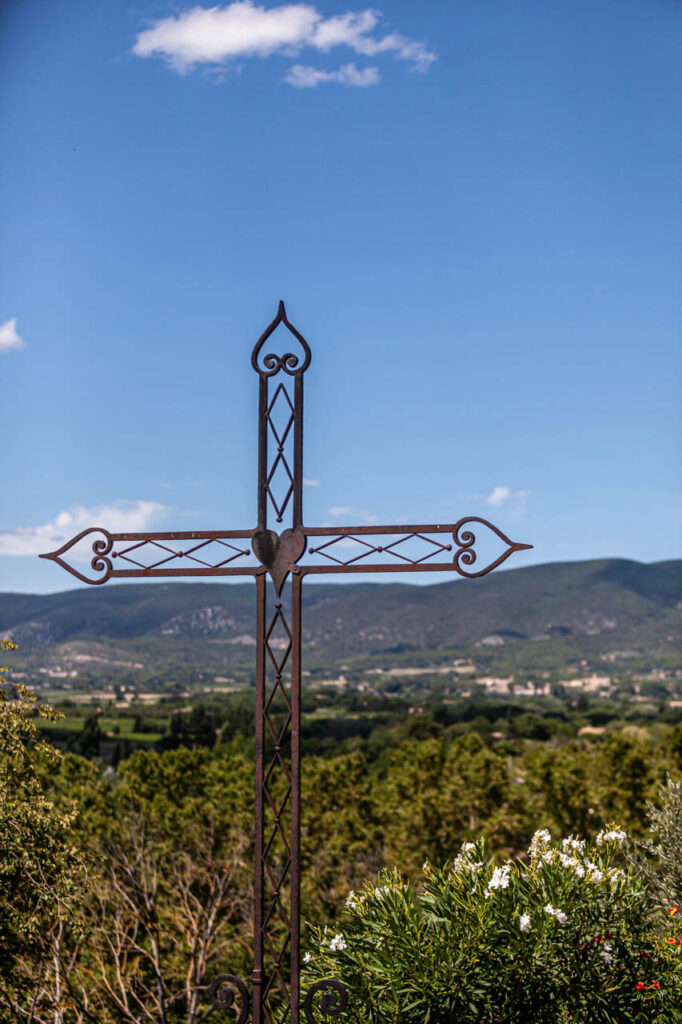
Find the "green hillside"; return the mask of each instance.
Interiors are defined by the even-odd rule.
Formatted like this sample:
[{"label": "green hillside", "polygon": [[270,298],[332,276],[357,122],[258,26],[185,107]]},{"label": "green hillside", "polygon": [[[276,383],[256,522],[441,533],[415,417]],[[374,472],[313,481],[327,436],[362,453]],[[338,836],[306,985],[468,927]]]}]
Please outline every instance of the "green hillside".
[{"label": "green hillside", "polygon": [[[354,653],[370,654],[475,645],[487,640],[507,642],[557,637],[620,636],[644,629],[654,635],[676,625],[682,603],[682,560],[647,565],[627,560],[605,559],[581,562],[548,564],[499,572],[476,581],[457,581],[428,586],[396,584],[307,584],[304,591],[305,642],[335,658]],[[254,635],[254,588],[249,584],[149,583],[78,589],[50,595],[0,594],[0,632],[13,637],[24,649],[82,638],[236,638]]]},{"label": "green hillside", "polygon": [[[606,559],[572,563],[557,563],[498,572],[476,581],[459,580],[428,586],[364,583],[322,585],[307,581],[304,590],[304,745],[318,751],[342,742],[381,748],[411,736],[422,738],[444,730],[475,729],[481,734],[513,746],[521,736],[539,741],[559,733],[576,737],[586,727],[594,738],[617,726],[659,731],[679,719],[682,702],[682,561],[651,564]],[[13,654],[10,681],[23,681],[68,713],[65,720],[45,729],[64,747],[115,759],[141,746],[202,743],[224,731],[251,743],[255,660],[255,588],[250,584],[149,583],[72,590],[51,596],[0,594],[0,635],[11,635],[20,646]]]}]

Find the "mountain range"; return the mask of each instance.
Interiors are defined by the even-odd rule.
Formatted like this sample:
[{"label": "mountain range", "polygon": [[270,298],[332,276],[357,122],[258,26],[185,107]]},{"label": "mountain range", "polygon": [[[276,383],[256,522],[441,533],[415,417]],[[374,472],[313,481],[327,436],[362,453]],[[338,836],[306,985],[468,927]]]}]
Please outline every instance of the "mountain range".
[{"label": "mountain range", "polygon": [[[321,657],[332,658],[507,644],[560,638],[599,638],[601,647],[636,642],[639,650],[664,644],[667,651],[679,650],[682,598],[682,559],[646,564],[624,559],[601,559],[577,562],[552,563],[497,572],[475,581],[461,580],[425,586],[383,583],[306,584],[304,588],[304,645]],[[153,640],[155,648],[173,640],[212,641],[244,648],[252,647],[255,639],[255,590],[251,584],[189,583],[148,583],[77,589],[48,595],[0,593],[0,635],[13,637],[25,655],[80,639]]]}]

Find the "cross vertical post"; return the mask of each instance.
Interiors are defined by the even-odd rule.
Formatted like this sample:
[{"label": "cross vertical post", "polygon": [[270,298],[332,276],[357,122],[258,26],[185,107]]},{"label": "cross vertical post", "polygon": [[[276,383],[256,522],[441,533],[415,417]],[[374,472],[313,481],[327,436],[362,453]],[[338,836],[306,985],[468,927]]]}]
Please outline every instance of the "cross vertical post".
[{"label": "cross vertical post", "polygon": [[[277,1021],[299,1023],[300,995],[299,963],[300,927],[300,730],[301,684],[301,577],[292,578],[290,623],[286,616],[282,592],[292,564],[302,555],[306,542],[300,531],[302,524],[303,375],[310,362],[310,346],[288,320],[282,301],[276,317],[260,337],[252,354],[252,364],[259,376],[258,467],[258,527],[253,539],[254,552],[271,574],[275,592],[271,612],[264,575],[258,578],[257,596],[256,743],[255,791],[253,1024],[275,1024],[270,998],[277,992],[286,1012]],[[289,330],[300,351],[279,355],[263,352],[269,338],[281,323]],[[286,520],[292,524],[279,535],[268,527],[272,513],[278,525]]]},{"label": "cross vertical post", "polygon": [[[236,1024],[302,1024],[316,1024],[315,1014],[337,1018],[347,1006],[347,993],[341,981],[330,979],[314,982],[303,998],[300,988],[300,878],[302,586],[305,575],[413,572],[453,572],[468,579],[486,575],[513,554],[532,546],[511,541],[499,528],[479,516],[466,516],[454,524],[306,527],[303,518],[303,376],[312,359],[309,345],[288,319],[283,301],[276,315],[257,342],[250,361],[259,378],[257,524],[253,529],[140,533],[111,533],[100,526],[84,530],[53,552],[43,554],[83,582],[100,585],[110,579],[130,579],[252,576],[256,583],[254,881],[254,929],[252,994],[243,980],[229,973],[220,974],[207,988],[212,1007],[237,1011]],[[504,545],[501,552],[478,569],[475,545],[481,528]],[[278,355],[265,348],[278,326],[283,325],[297,350]],[[86,542],[92,542],[91,574],[67,560],[67,552],[80,565],[79,551]],[[270,526],[272,513],[277,524],[288,523],[279,533]],[[290,602],[282,598],[288,580]]]}]

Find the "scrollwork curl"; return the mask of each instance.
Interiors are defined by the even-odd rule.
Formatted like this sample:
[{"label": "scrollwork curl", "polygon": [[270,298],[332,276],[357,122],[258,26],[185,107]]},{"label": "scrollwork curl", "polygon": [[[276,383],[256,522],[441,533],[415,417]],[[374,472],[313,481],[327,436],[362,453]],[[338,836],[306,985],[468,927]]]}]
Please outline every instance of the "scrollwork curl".
[{"label": "scrollwork curl", "polygon": [[104,571],[105,575],[97,582],[103,582],[109,578],[113,569],[112,563],[106,556],[111,552],[113,545],[113,541],[111,535],[105,530],[100,531],[105,534],[105,539],[97,539],[93,541],[92,548],[94,556],[91,561],[91,566],[94,571],[99,573]]},{"label": "scrollwork curl", "polygon": [[[284,303],[280,301],[277,315],[262,334],[258,340],[252,352],[252,366],[261,377],[272,377],[282,370],[291,376],[297,376],[303,373],[309,367],[311,356],[311,350],[305,339],[300,333],[290,322],[287,317]],[[292,352],[287,352],[280,356],[271,352],[262,357],[262,366],[259,362],[264,345],[281,322],[297,340],[302,348],[302,357]]]},{"label": "scrollwork curl", "polygon": [[245,1024],[249,1014],[250,1006],[250,996],[246,985],[243,980],[229,973],[217,976],[208,988],[208,996],[212,1006],[216,1009],[224,1010],[233,1007],[235,1000],[234,988],[238,991],[241,1002],[241,1009],[236,1020],[235,1024]]},{"label": "scrollwork curl", "polygon": [[[106,529],[94,527],[82,531],[53,552],[41,554],[41,558],[52,560],[78,579],[85,583],[95,585],[105,583],[112,576],[113,568],[109,559],[105,557],[111,551],[113,544],[113,537]],[[104,539],[99,538],[93,541],[92,548],[94,556],[90,563],[93,570],[102,574],[99,578],[93,579],[85,575],[64,559],[63,555],[81,542],[84,538],[94,533],[102,535]]]},{"label": "scrollwork curl", "polygon": [[[469,517],[459,520],[453,530],[453,538],[457,547],[453,563],[453,567],[457,573],[466,578],[478,578],[488,573],[505,561],[510,555],[517,551],[527,549],[532,546],[513,542],[495,525],[480,517]],[[500,556],[483,568],[475,572],[468,571],[462,566],[473,566],[477,560],[477,554],[473,547],[476,542],[476,534],[470,529],[463,528],[472,523],[479,523],[498,536],[507,546]]]},{"label": "scrollwork curl", "polygon": [[[335,979],[325,979],[314,983],[308,991],[303,1006],[303,1010],[307,1024],[315,1024],[315,1019],[313,1015],[313,1000],[318,993],[324,992],[318,1005],[319,1013],[326,1017],[339,1017],[348,1005],[348,997],[347,990],[343,983]],[[324,993],[325,989],[332,990]]]}]

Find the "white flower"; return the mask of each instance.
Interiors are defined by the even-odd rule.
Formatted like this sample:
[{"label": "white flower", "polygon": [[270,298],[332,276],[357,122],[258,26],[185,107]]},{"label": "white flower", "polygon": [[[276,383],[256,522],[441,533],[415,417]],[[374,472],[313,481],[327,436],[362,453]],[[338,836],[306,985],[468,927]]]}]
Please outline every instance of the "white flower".
[{"label": "white flower", "polygon": [[546,829],[541,829],[536,831],[532,838],[530,845],[527,852],[533,857],[537,857],[541,855],[543,851],[551,841],[551,833]]},{"label": "white flower", "polygon": [[599,867],[591,862],[587,862],[588,876],[588,880],[596,884],[602,882],[604,878],[604,874]]},{"label": "white flower", "polygon": [[624,871],[619,868],[613,868],[608,870],[607,876],[614,884],[618,884],[623,882],[626,876]]},{"label": "white flower", "polygon": [[386,885],[379,887],[374,888],[374,896],[379,899],[390,892],[390,887]]},{"label": "white flower", "polygon": [[352,910],[355,910],[364,903],[366,898],[364,895],[356,893],[352,890],[350,890],[346,900],[346,907]]},{"label": "white flower", "polygon": [[505,889],[509,887],[511,865],[507,863],[501,867],[495,868],[492,876],[488,884],[488,888],[492,890]]},{"label": "white flower", "polygon": [[557,855],[560,862],[564,868],[573,870],[578,878],[584,878],[586,873],[585,869],[578,859],[574,856],[572,857],[562,852],[558,852]]},{"label": "white flower", "polygon": [[570,836],[562,840],[562,847],[564,851],[568,850],[572,850],[576,852],[581,852],[585,846],[584,840],[579,840],[570,835]]},{"label": "white flower", "polygon": [[615,842],[621,845],[627,837],[627,833],[620,828],[616,828],[608,831],[603,830],[599,832],[596,838],[596,844],[600,846],[608,842]]},{"label": "white flower", "polygon": [[474,843],[470,842],[466,842],[461,845],[460,853],[453,860],[452,870],[458,872],[467,869],[476,868],[481,866],[481,864],[474,864],[470,859],[471,855],[475,853],[476,847]]},{"label": "white flower", "polygon": [[541,859],[543,863],[552,865],[556,859],[557,855],[557,851],[549,849],[542,854]]},{"label": "white flower", "polygon": [[304,955],[303,959],[304,963],[308,963],[312,961],[312,956],[310,952],[306,952]]},{"label": "white flower", "polygon": [[531,928],[531,917],[527,914],[522,914],[519,919],[519,928],[521,932],[529,932]]},{"label": "white flower", "polygon": [[605,942],[600,953],[601,956],[606,963],[609,964],[613,961],[612,944],[609,942]]},{"label": "white flower", "polygon": [[339,933],[334,936],[330,942],[329,946],[330,950],[335,951],[342,951],[346,949],[347,945],[341,933]]},{"label": "white flower", "polygon": [[508,888],[510,879],[510,864],[508,863],[500,867],[494,869],[493,874],[488,884],[488,888],[484,889],[484,897],[487,899],[491,898],[493,890],[504,889]]},{"label": "white flower", "polygon": [[567,916],[561,909],[553,907],[554,906],[550,903],[544,906],[544,910],[548,915],[553,917],[561,924],[565,924],[567,920]]},{"label": "white flower", "polygon": [[428,860],[425,860],[425,861],[422,866],[422,870],[424,874],[428,874],[430,866]]}]

